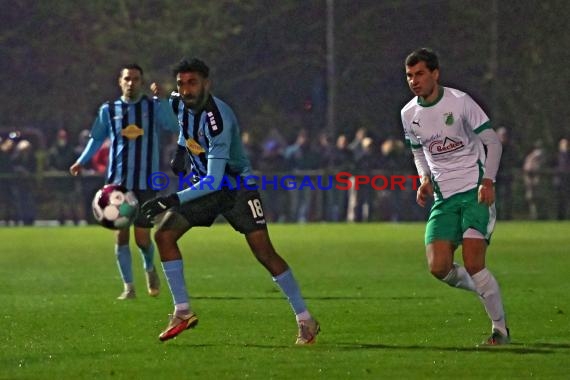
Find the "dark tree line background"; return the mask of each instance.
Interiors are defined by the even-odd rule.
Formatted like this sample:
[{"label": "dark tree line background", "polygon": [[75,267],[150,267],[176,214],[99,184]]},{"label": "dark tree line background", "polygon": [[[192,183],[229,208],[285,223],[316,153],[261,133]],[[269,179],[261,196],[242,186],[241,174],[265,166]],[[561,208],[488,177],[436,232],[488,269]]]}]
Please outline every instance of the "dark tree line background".
[{"label": "dark tree line background", "polygon": [[[144,67],[147,84],[157,80],[170,89],[174,84],[169,68],[182,57],[201,57],[211,66],[215,93],[233,105],[244,129],[260,140],[271,128],[277,128],[290,139],[301,126],[316,132],[326,127],[326,0],[196,0],[148,0],[70,1],[0,0],[0,105],[0,128],[37,127],[50,138],[61,125],[74,133],[89,127],[99,105],[118,96],[117,79],[119,66],[126,62],[138,62]],[[412,49],[424,46],[432,47],[441,54],[442,83],[467,91],[479,101],[490,115],[495,125],[508,126],[524,152],[539,138],[553,149],[559,138],[570,137],[569,86],[569,34],[566,27],[570,10],[567,0],[524,1],[498,0],[334,0],[335,65],[336,69],[335,133],[352,133],[362,125],[379,137],[401,136],[399,110],[411,97],[405,82],[403,60]]]}]

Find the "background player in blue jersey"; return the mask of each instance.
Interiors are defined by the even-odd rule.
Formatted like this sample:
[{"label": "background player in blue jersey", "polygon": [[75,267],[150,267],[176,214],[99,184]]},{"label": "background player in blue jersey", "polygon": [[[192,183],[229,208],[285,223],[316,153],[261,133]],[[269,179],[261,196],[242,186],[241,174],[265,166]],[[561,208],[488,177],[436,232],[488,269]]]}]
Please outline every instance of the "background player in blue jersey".
[{"label": "background player in blue jersey", "polygon": [[[461,91],[439,85],[439,63],[437,55],[429,49],[418,49],[407,57],[405,63],[408,84],[415,97],[402,109],[401,114],[406,141],[412,149],[421,184],[417,191],[417,203],[424,207],[429,197],[436,197],[431,209],[425,232],[426,255],[431,273],[437,278],[451,286],[477,292],[492,323],[492,332],[486,343],[492,345],[509,343],[510,337],[498,283],[493,275],[486,267],[485,260],[486,252],[496,221],[494,183],[501,155],[501,146],[498,136],[491,127],[489,119],[479,105],[468,95]],[[454,262],[454,251],[461,244],[464,267]]]},{"label": "background player in blue jersey", "polygon": [[[156,192],[147,186],[147,181],[151,174],[159,170],[160,133],[166,129],[176,134],[179,130],[178,123],[167,102],[161,104],[158,98],[150,98],[142,93],[143,69],[138,64],[128,64],[121,68],[118,83],[122,92],[121,97],[113,102],[106,102],[100,108],[91,130],[90,138],[82,154],[70,168],[70,173],[75,176],[79,174],[84,166],[101,146],[106,139],[110,139],[109,161],[106,174],[106,183],[119,184],[134,192],[139,200],[140,204],[156,196]],[[149,295],[158,296],[160,282],[153,262],[154,248],[150,235],[152,224],[141,213],[134,222],[134,234],[136,243],[142,255]],[[129,241],[129,228],[116,231],[116,240],[115,251],[118,265],[125,288],[118,299],[122,300],[135,298]]]},{"label": "background player in blue jersey", "polygon": [[[170,100],[180,124],[179,152],[172,164],[175,173],[185,172],[185,150],[190,158],[194,186],[167,196],[148,201],[142,207],[142,212],[150,219],[163,212],[168,210],[157,230],[155,236],[163,267],[174,300],[174,312],[167,327],[158,337],[163,341],[173,338],[183,331],[196,325],[198,321],[196,314],[192,312],[183,272],[183,261],[177,242],[187,231],[196,226],[211,226],[217,216],[222,214],[235,230],[243,234],[256,258],[270,273],[287,298],[295,314],[299,330],[296,344],[309,344],[314,343],[320,325],[311,317],[292,272],[285,260],[277,254],[270,240],[259,193],[254,182],[248,182],[247,177],[252,174],[249,159],[244,153],[237,119],[231,108],[220,99],[210,94],[209,67],[197,58],[190,61],[182,60],[174,70],[178,91],[172,95]],[[241,187],[236,187],[237,181],[246,181]]]}]

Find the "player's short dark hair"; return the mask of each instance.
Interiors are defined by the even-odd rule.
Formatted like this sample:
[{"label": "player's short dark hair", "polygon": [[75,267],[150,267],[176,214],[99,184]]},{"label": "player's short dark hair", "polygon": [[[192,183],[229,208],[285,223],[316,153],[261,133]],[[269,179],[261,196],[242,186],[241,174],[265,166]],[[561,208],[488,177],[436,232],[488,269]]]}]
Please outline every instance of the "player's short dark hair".
[{"label": "player's short dark hair", "polygon": [[194,58],[189,61],[187,59],[183,59],[174,67],[172,71],[175,78],[179,73],[188,72],[195,72],[200,74],[204,78],[208,78],[209,74],[209,68],[201,59]]},{"label": "player's short dark hair", "polygon": [[120,74],[122,74],[123,70],[127,69],[128,70],[138,70],[140,73],[142,77],[144,75],[143,70],[141,66],[135,63],[128,63],[123,65],[122,65],[120,70]]},{"label": "player's short dark hair", "polygon": [[432,50],[428,48],[421,48],[414,51],[408,55],[405,61],[406,66],[414,66],[421,61],[425,62],[427,68],[431,71],[436,70],[434,69],[439,69],[439,60],[437,54]]}]

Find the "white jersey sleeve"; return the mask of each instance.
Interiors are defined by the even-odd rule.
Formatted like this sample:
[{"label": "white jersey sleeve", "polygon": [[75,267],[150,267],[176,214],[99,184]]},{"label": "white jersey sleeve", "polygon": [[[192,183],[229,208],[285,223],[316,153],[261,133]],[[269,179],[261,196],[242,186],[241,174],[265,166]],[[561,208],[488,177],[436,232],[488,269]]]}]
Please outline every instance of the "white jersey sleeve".
[{"label": "white jersey sleeve", "polygon": [[401,113],[401,117],[404,133],[405,142],[407,146],[413,149],[421,148],[421,143],[418,139],[416,135],[412,132],[412,124],[413,120],[408,117],[408,112],[405,111],[412,108],[415,103],[415,97],[402,109]]},{"label": "white jersey sleeve", "polygon": [[486,129],[477,134],[481,139],[487,150],[485,165],[485,174],[484,178],[488,178],[495,181],[497,173],[499,168],[502,151],[502,145],[499,138],[496,133],[493,129]]},{"label": "white jersey sleeve", "polygon": [[485,129],[490,128],[490,124],[488,116],[484,112],[480,106],[468,95],[464,93],[463,101],[464,111],[463,109],[465,122],[475,133],[479,133]]}]

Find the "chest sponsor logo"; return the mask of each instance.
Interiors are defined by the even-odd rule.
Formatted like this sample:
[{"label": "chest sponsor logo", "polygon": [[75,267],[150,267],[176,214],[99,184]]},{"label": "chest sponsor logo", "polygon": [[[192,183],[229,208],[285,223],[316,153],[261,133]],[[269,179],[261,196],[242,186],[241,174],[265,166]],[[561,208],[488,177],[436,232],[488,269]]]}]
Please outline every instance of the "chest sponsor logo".
[{"label": "chest sponsor logo", "polygon": [[186,140],[186,145],[189,151],[194,155],[198,155],[202,153],[205,153],[205,151],[200,144],[193,139],[191,138],[190,138]]},{"label": "chest sponsor logo", "polygon": [[454,117],[452,112],[446,112],[448,113],[444,113],[444,121],[445,125],[449,125],[447,126],[453,125],[454,121]]},{"label": "chest sponsor logo", "polygon": [[144,130],[136,125],[135,124],[131,124],[121,130],[121,135],[126,138],[130,140],[132,140],[136,139],[140,136],[144,136]]},{"label": "chest sponsor logo", "polygon": [[460,140],[456,141],[450,138],[446,137],[443,141],[439,140],[434,141],[429,145],[429,149],[430,153],[434,156],[448,153],[462,149],[464,147],[464,143]]}]

